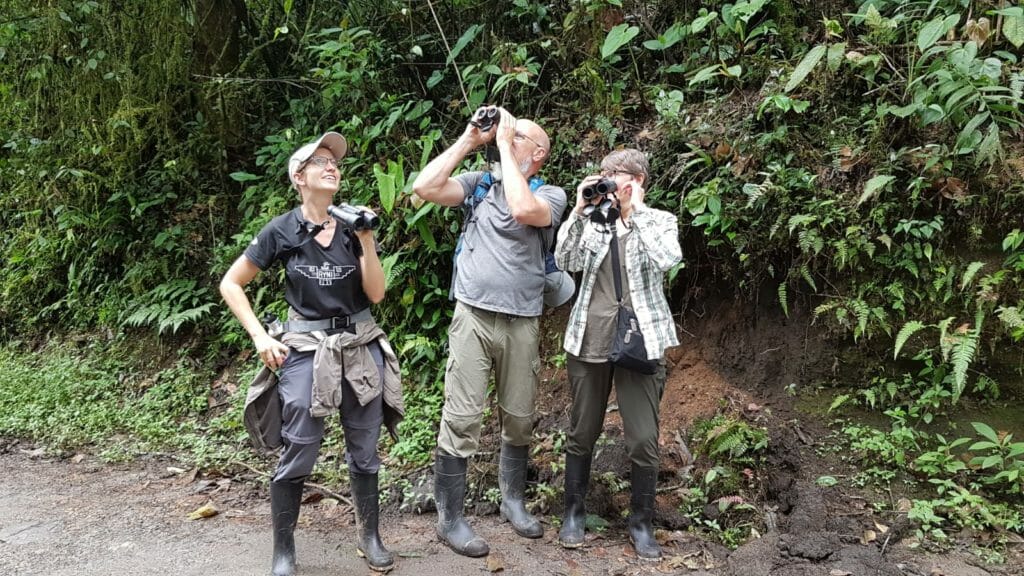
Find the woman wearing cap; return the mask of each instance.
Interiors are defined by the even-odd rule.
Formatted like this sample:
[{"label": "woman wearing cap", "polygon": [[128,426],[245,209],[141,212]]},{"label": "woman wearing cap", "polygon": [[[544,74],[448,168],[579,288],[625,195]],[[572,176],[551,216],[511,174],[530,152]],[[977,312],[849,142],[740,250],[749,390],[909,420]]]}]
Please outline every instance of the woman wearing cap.
[{"label": "woman wearing cap", "polygon": [[[360,526],[357,550],[373,570],[386,571],[393,567],[393,555],[382,545],[378,531],[379,500],[377,443],[384,423],[393,435],[403,412],[397,360],[382,330],[375,322],[368,308],[385,297],[385,279],[372,229],[355,230],[327,214],[339,186],[339,162],[346,152],[346,141],[340,134],[329,132],[294,152],[288,164],[289,179],[300,195],[301,205],[267,223],[224,276],[219,288],[227,304],[251,337],[264,366],[250,390],[246,405],[246,424],[256,444],[268,448],[283,447],[270,487],[274,540],[272,576],[293,576],[296,562],[294,535],[304,482],[312,471],[323,439],[325,417],[338,411],[341,415],[352,494]],[[267,332],[253,311],[243,288],[261,271],[269,268],[277,261],[285,267],[285,298],[289,305],[289,320],[279,327],[280,341]]]},{"label": "woman wearing cap", "polygon": [[[572,398],[571,419],[566,454],[564,517],[558,540],[564,548],[577,548],[584,544],[585,513],[584,506],[594,446],[602,430],[610,389],[614,383],[628,453],[632,462],[629,534],[639,559],[657,560],[662,555],[652,528],[656,480],[659,463],[658,434],[659,406],[665,383],[664,348],[678,344],[675,327],[663,288],[663,273],[681,260],[677,219],[673,214],[643,205],[644,187],[650,176],[645,154],[632,148],[611,152],[601,162],[601,173],[588,176],[578,185],[576,206],[559,229],[555,254],[557,265],[568,272],[582,272],[579,295],[571,311],[564,342]],[[654,374],[648,375],[614,366],[609,360],[620,305],[631,306],[637,317],[650,360],[659,359]],[[604,178],[614,181],[616,187],[605,196],[585,200],[583,190]],[[599,218],[586,217],[588,207],[602,203],[614,207]],[[616,296],[615,277],[621,278],[621,300]]]}]

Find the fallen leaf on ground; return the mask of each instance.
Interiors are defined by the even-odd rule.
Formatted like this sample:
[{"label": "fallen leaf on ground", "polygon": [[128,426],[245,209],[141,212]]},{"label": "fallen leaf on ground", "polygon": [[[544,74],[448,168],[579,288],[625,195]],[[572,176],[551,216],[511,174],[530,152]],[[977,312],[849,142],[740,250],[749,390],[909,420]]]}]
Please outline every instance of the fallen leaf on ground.
[{"label": "fallen leaf on ground", "polygon": [[192,512],[187,516],[191,520],[195,520],[212,517],[218,514],[218,510],[214,507],[212,503],[208,503]]},{"label": "fallen leaf on ground", "polygon": [[504,571],[505,565],[503,556],[500,553],[492,552],[487,557],[486,567],[489,572],[494,573]]},{"label": "fallen leaf on ground", "polygon": [[873,542],[877,539],[877,535],[875,531],[869,529],[864,531],[861,540],[860,539],[861,544],[865,545],[869,543]]}]

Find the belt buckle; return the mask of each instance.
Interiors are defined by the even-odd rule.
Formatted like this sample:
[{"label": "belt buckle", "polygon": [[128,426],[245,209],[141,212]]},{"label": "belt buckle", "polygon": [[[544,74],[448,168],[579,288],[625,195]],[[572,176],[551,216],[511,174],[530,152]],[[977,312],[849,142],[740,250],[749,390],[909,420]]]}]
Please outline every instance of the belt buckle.
[{"label": "belt buckle", "polygon": [[[333,330],[347,328],[350,324],[350,320],[348,316],[344,317],[331,317],[331,329]],[[339,321],[345,322],[339,326]]]}]

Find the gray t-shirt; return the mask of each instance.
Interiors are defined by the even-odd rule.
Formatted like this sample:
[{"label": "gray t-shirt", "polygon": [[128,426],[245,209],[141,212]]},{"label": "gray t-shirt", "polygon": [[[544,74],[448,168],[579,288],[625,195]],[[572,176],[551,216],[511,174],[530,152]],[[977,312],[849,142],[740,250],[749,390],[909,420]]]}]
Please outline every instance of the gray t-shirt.
[{"label": "gray t-shirt", "polygon": [[[501,182],[497,182],[476,208],[472,216],[465,224],[462,249],[457,258],[457,272],[454,289],[455,298],[463,303],[489,311],[527,317],[539,316],[543,313],[544,257],[547,246],[559,224],[566,205],[566,194],[562,188],[545,184],[537,188],[533,193],[547,202],[551,209],[551,227],[539,228],[517,223],[510,212]],[[465,173],[456,177],[468,198],[473,192],[485,173],[477,171]]]},{"label": "gray t-shirt", "polygon": [[593,363],[603,363],[608,361],[613,338],[615,334],[619,307],[614,288],[614,274],[621,274],[623,306],[632,307],[626,266],[625,245],[631,231],[627,231],[617,238],[619,254],[619,270],[614,269],[610,249],[598,268],[590,300],[586,326],[583,337],[579,359],[584,362]]}]

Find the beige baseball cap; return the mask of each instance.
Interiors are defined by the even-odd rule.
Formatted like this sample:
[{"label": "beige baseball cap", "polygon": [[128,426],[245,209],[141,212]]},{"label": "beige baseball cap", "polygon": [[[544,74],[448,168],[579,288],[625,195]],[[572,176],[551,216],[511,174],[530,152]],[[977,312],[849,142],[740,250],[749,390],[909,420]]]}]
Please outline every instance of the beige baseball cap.
[{"label": "beige baseball cap", "polygon": [[322,147],[327,148],[331,151],[336,161],[340,161],[346,154],[347,150],[347,141],[342,135],[336,132],[330,131],[325,133],[314,141],[304,145],[294,152],[290,158],[288,165],[288,173],[289,179],[294,187],[296,186],[294,175],[300,168],[313,154],[318,149]]}]

